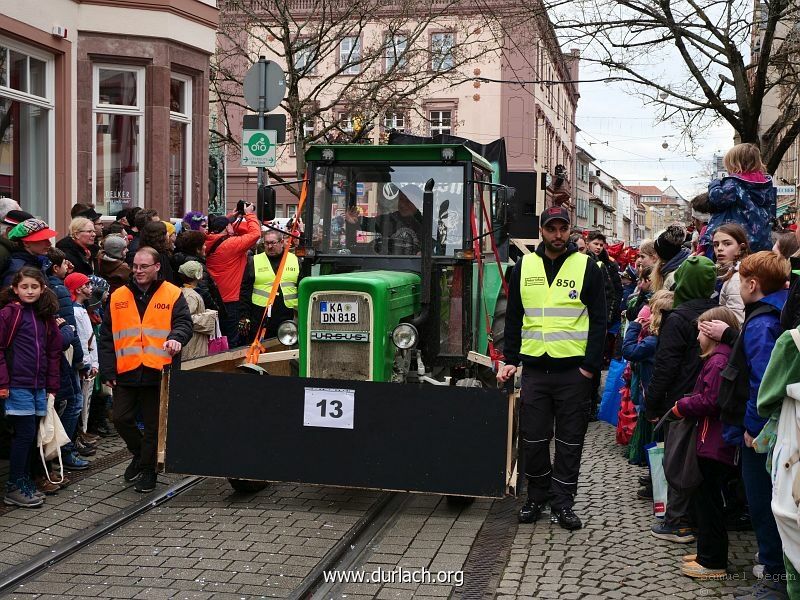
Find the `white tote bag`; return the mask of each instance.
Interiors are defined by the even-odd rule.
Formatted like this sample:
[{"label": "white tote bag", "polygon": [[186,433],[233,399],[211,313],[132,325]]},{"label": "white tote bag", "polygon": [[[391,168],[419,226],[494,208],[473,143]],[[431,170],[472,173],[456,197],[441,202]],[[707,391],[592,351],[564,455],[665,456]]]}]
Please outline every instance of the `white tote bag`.
[{"label": "white tote bag", "polygon": [[[64,481],[63,477],[63,463],[61,453],[61,447],[70,441],[54,407],[54,395],[48,393],[47,398],[47,411],[45,416],[40,420],[37,439],[37,443],[48,480],[52,483],[60,483]],[[60,481],[55,481],[50,480],[49,470],[46,461],[55,459],[57,456],[59,464]]]},{"label": "white tote bag", "polygon": [[[778,423],[775,445],[772,458],[772,472],[773,492],[771,506],[786,555],[796,569],[800,568],[800,383],[788,384]],[[800,352],[800,333],[796,329],[790,331]]]}]

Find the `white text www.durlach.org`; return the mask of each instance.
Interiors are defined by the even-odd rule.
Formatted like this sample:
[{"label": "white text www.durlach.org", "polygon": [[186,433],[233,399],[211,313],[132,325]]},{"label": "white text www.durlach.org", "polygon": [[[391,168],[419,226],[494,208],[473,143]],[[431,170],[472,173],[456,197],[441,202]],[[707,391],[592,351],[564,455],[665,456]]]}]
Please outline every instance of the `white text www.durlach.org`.
[{"label": "white text www.durlach.org", "polygon": [[402,583],[443,584],[452,585],[459,587],[463,585],[463,571],[432,571],[426,568],[416,569],[406,569],[401,566],[391,570],[379,568],[369,571],[324,571],[323,576],[326,583]]}]

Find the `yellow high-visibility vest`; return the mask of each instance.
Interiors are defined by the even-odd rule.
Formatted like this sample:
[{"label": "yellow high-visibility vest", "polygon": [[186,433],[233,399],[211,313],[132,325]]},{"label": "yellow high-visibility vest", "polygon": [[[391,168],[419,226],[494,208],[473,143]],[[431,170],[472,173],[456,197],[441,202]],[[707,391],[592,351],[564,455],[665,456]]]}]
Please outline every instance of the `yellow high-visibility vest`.
[{"label": "yellow high-visibility vest", "polygon": [[[262,307],[266,306],[275,276],[273,269],[266,253],[255,254],[254,260],[255,280],[251,300],[252,304]],[[297,283],[299,275],[299,262],[295,254],[289,253],[285,264],[280,286],[284,303],[287,308],[296,310],[298,306],[298,292]]]},{"label": "yellow high-visibility vest", "polygon": [[585,355],[589,330],[589,318],[586,306],[580,300],[587,264],[588,256],[577,252],[567,257],[550,286],[549,286],[543,260],[537,253],[524,255],[521,269],[520,292],[524,312],[521,336],[521,354],[536,357],[546,354],[554,358],[564,358]]}]

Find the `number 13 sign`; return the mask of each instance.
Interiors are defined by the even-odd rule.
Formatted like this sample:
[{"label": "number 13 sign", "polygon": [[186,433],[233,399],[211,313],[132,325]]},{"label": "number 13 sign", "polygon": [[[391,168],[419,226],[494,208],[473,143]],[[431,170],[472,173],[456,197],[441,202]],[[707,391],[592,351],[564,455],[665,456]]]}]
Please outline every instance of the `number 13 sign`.
[{"label": "number 13 sign", "polygon": [[355,390],[319,388],[305,388],[304,415],[304,426],[334,428],[353,429],[354,415],[354,400]]}]

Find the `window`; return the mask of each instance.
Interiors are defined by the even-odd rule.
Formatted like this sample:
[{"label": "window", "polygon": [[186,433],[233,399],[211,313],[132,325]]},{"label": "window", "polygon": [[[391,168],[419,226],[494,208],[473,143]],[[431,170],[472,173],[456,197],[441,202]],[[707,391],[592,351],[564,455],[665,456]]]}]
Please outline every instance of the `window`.
[{"label": "window", "polygon": [[307,139],[313,136],[315,132],[315,123],[313,117],[305,117],[303,123],[303,135],[305,139]]},{"label": "window", "polygon": [[181,218],[191,208],[191,113],[191,79],[173,74],[170,81],[170,134],[169,157],[169,216],[173,218]]},{"label": "window", "polygon": [[[93,90],[93,110],[95,126],[95,134],[93,143],[94,203],[101,214],[111,215],[123,209],[143,205],[144,175],[144,68],[104,65],[94,65]],[[171,126],[169,134],[171,144],[176,133]]]},{"label": "window", "polygon": [[384,116],[383,125],[385,130],[389,131],[393,129],[399,132],[405,132],[405,114],[401,112],[387,112]]},{"label": "window", "polygon": [[315,48],[308,46],[298,48],[294,52],[294,71],[307,75],[315,74],[316,69],[316,61],[314,60],[315,52]]},{"label": "window", "polygon": [[348,133],[352,133],[354,130],[353,116],[348,113],[343,112],[338,114],[339,129],[344,132]]},{"label": "window", "polygon": [[445,71],[453,68],[455,64],[453,53],[455,38],[454,33],[434,33],[431,37],[431,69],[434,71]]},{"label": "window", "polygon": [[355,36],[341,38],[339,49],[339,64],[342,69],[342,74],[352,75],[360,74],[361,46],[359,38]]},{"label": "window", "polygon": [[430,135],[447,134],[451,134],[452,132],[451,118],[452,114],[451,111],[430,111],[429,115]]},{"label": "window", "polygon": [[0,197],[11,197],[17,200],[24,210],[47,220],[54,216],[54,84],[54,57],[0,38]]},{"label": "window", "polygon": [[407,66],[407,58],[403,55],[407,48],[407,36],[402,34],[387,35],[386,50],[386,59],[385,68],[387,72],[394,68],[401,69]]}]

